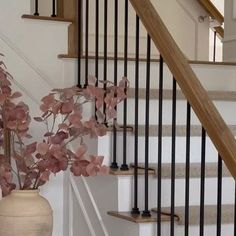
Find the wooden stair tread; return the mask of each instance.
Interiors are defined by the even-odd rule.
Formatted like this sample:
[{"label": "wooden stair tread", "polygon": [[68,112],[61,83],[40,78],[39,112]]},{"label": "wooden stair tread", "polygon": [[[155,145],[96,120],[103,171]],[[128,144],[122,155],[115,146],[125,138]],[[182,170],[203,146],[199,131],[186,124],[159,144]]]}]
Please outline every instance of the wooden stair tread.
[{"label": "wooden stair tread", "polygon": [[[231,66],[236,66],[236,62],[219,62],[207,61],[193,60],[189,60],[188,62],[193,65],[197,64],[201,65],[206,65]],[[78,55],[76,54],[60,54],[59,53],[58,58],[65,59],[77,59],[78,57]],[[153,62],[159,62],[160,60],[156,58],[151,58],[150,61]],[[90,55],[89,54],[88,59],[94,60],[95,58],[95,56],[94,55]],[[130,61],[135,61],[135,57],[128,57],[127,60]],[[112,56],[109,56],[108,55],[107,60],[113,60],[116,59]],[[139,61],[146,62],[146,58],[139,58]],[[118,57],[118,61],[123,61],[124,59],[124,57]],[[103,60],[105,58],[102,56],[98,56],[99,60]],[[85,58],[85,56],[82,56],[82,58]]]},{"label": "wooden stair tread", "polygon": [[[236,92],[234,91],[215,91],[211,90],[213,91],[208,91],[208,94],[212,100],[219,101],[236,101]],[[164,89],[163,92],[163,99],[170,100],[172,99],[172,90],[166,89]],[[150,99],[158,99],[159,97],[159,90],[157,89],[151,89],[150,92]],[[146,89],[144,88],[140,88],[139,91],[139,99],[145,99],[146,95]],[[127,94],[128,98],[134,98],[135,96],[135,88],[129,88]],[[178,100],[185,100],[185,97],[181,91],[182,90],[177,90],[177,92],[176,96]]]},{"label": "wooden stair tread", "polygon": [[[59,53],[58,58],[63,59],[77,59],[78,57],[78,55],[76,54],[60,54]],[[113,61],[115,59],[114,56],[108,56],[106,57],[108,61],[112,60]],[[128,57],[127,60],[130,61],[134,61],[136,60],[135,57]],[[95,60],[96,58],[95,56],[90,56],[92,55],[88,56],[88,59],[91,60]],[[124,57],[120,56],[118,56],[117,60],[120,61],[124,61]],[[160,60],[156,58],[152,58],[151,61],[154,62],[159,62]],[[146,58],[139,58],[139,61],[146,62]],[[102,55],[98,57],[99,60],[104,60],[104,55],[103,57]],[[84,55],[80,58],[85,59],[85,55]]]},{"label": "wooden stair tread", "polygon": [[[117,169],[110,169],[109,175],[110,173],[110,175],[121,176],[133,176],[134,174],[134,168],[130,167],[132,168],[129,168],[129,170],[125,170],[125,171],[119,169],[115,170]],[[139,168],[138,171],[138,175],[144,175],[144,173],[145,173],[143,168]],[[155,175],[155,169],[151,169],[150,167],[149,171],[149,175]]]},{"label": "wooden stair tread", "polygon": [[[129,221],[136,223],[152,223],[157,222],[157,214],[154,212],[153,211],[151,217],[143,217],[140,215],[133,215],[129,212],[122,212],[112,211],[108,211],[108,215],[121,219]],[[170,221],[170,216],[163,214],[161,216],[161,220],[162,222],[166,222]],[[176,221],[178,220],[177,216],[176,218],[175,217]]]},{"label": "wooden stair tread", "polygon": [[43,16],[38,16],[25,14],[21,16],[23,17],[21,18],[27,19],[42,20],[51,21],[55,21],[64,22],[73,23],[73,20],[67,19],[61,17],[57,17]]},{"label": "wooden stair tread", "polygon": [[[124,131],[124,127],[118,124],[118,127],[116,127],[116,131],[119,132],[123,132]],[[133,132],[133,126],[129,126],[129,124],[126,128],[126,131],[129,132]],[[107,131],[113,132],[112,131],[114,130],[113,126],[109,126],[107,129]]]},{"label": "wooden stair tread", "polygon": [[[200,137],[202,132],[202,127],[199,125],[192,125],[191,128],[191,136],[194,137]],[[186,125],[176,125],[176,136],[181,137],[185,137],[186,135]],[[163,137],[168,137],[172,135],[172,125],[163,125],[162,127],[162,131]],[[158,135],[158,125],[150,125],[149,128],[149,136],[152,137],[157,137]],[[144,136],[145,134],[145,125],[139,125],[138,130],[139,137],[140,136]],[[230,129],[234,136],[236,136],[236,125],[228,125],[229,129]],[[135,126],[129,124],[128,126],[130,127]],[[133,129],[134,131],[134,128]]]},{"label": "wooden stair tread", "polygon": [[[202,126],[200,125],[191,125],[191,133],[190,131],[191,137],[200,137],[202,133]],[[176,125],[176,136],[179,137],[185,137],[186,135],[186,125]],[[162,128],[162,136],[164,137],[168,137],[172,136],[172,125],[168,125],[170,124],[166,125],[163,125]],[[149,137],[158,137],[158,125],[149,125]],[[139,125],[138,128],[138,135],[140,136],[144,136],[145,134],[145,125]],[[133,124],[128,124],[126,129],[128,133],[134,133],[135,129]],[[236,125],[228,125],[229,129],[230,129],[234,136],[236,136]],[[118,125],[117,132],[121,133],[124,129],[123,127]],[[112,127],[108,127],[108,131],[112,133],[113,129]]]},{"label": "wooden stair tread", "polygon": [[[208,178],[213,178],[218,176],[218,163],[206,163],[205,166],[205,177]],[[185,178],[186,163],[176,163],[175,166],[175,179],[180,179]],[[200,178],[201,174],[201,163],[190,163],[190,178]],[[171,177],[171,163],[163,163],[162,166],[162,178],[165,179],[170,179]],[[232,177],[230,173],[225,165],[223,165],[222,172],[222,177]],[[153,172],[157,174],[157,163],[149,163],[149,168],[155,171]],[[140,163],[138,164],[139,168],[144,168],[144,163]],[[133,164],[130,165],[133,166]]]},{"label": "wooden stair tread", "polygon": [[[204,210],[204,223],[205,225],[209,225],[216,224],[217,216],[217,205],[205,205]],[[222,224],[227,224],[234,223],[234,205],[228,204],[224,204],[226,205],[222,205],[221,211],[222,210],[221,220]],[[192,225],[199,225],[200,219],[200,206],[189,206],[189,224]],[[178,224],[180,225],[184,225],[185,221],[185,207],[183,206],[178,206],[180,207],[175,207],[175,214],[178,218]],[[162,212],[169,214],[170,214],[170,207],[162,207]],[[152,211],[156,213],[157,212],[157,208],[153,208]]]}]

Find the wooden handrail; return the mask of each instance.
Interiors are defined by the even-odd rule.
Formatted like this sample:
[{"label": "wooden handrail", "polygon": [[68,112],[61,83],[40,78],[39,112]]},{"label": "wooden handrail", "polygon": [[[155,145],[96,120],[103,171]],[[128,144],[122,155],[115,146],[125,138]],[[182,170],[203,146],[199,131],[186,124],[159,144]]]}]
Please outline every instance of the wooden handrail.
[{"label": "wooden handrail", "polygon": [[210,0],[198,0],[198,1],[208,13],[212,18],[218,21],[220,25],[224,22],[224,18],[223,16],[215,6]]},{"label": "wooden handrail", "polygon": [[236,142],[233,135],[217,110],[210,98],[193,71],[184,55],[181,51],[168,31],[150,0],[130,0],[130,1],[152,39],[154,43],[160,52],[182,91],[198,117],[218,151],[228,168],[234,178],[236,179]]},{"label": "wooden handrail", "polygon": [[215,32],[216,30],[217,36],[221,39],[225,38],[224,37],[224,30],[222,26],[216,26],[218,27],[214,27]]},{"label": "wooden handrail", "polygon": [[[215,6],[210,0],[198,0],[199,4],[204,8],[211,18],[212,18],[219,22],[220,25],[222,25],[224,21],[224,17]],[[224,35],[224,28],[221,26],[216,26],[218,27],[213,27],[213,30],[215,30],[217,34],[217,36],[221,39],[223,39]]]},{"label": "wooden handrail", "polygon": [[[77,54],[77,50],[78,46],[77,44],[78,40],[78,36],[77,32],[78,28],[78,2],[80,1],[76,0],[57,0],[58,12],[58,16],[71,20],[73,22],[68,28],[68,54]],[[81,18],[82,20],[82,15],[80,11]]]}]

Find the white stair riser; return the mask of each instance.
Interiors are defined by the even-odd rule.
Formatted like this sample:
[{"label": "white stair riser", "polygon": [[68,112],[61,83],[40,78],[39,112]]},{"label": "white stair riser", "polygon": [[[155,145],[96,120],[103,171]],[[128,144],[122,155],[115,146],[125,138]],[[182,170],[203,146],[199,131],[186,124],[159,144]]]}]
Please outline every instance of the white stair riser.
[{"label": "white stair riser", "polygon": [[[112,136],[113,135],[109,134],[103,138],[99,138],[98,143],[98,153],[104,156],[107,164],[112,160]],[[190,158],[191,162],[200,162],[201,158],[201,137],[191,137]],[[176,163],[186,163],[186,137],[176,137]],[[157,163],[158,155],[158,137],[149,137],[149,163]],[[171,143],[172,145],[171,137],[163,137],[162,152],[162,163],[171,163]],[[212,143],[209,138],[207,138],[206,145],[206,162],[216,162],[218,157],[217,151]],[[128,133],[127,140],[127,163],[134,163],[134,136]],[[118,134],[117,139],[117,155],[118,163],[122,164],[123,156],[123,136],[120,134]],[[143,137],[139,137],[139,142],[138,149],[139,157],[138,155],[139,162],[144,162],[145,158],[145,138]]]},{"label": "white stair riser", "polygon": [[[215,101],[214,103],[220,113],[227,124],[236,124],[236,111],[234,115],[235,102],[223,101]],[[177,100],[176,113],[176,125],[181,124],[186,125],[186,118],[187,102],[183,100]],[[158,100],[150,100],[149,107],[150,105],[149,118],[149,123],[152,125],[158,124],[158,117],[159,111]],[[163,124],[172,124],[172,100],[163,100]],[[127,124],[134,124],[135,116],[135,100],[129,98],[127,108]],[[145,124],[146,117],[146,102],[144,99],[140,99],[139,102],[139,114],[138,112],[139,124],[141,125]],[[123,124],[123,103],[118,105],[117,118],[119,124]],[[200,122],[195,114],[195,113],[192,109],[191,116],[191,125],[200,125]]]},{"label": "white stair riser", "polygon": [[[223,65],[191,64],[194,71],[203,85],[205,89],[214,90],[220,90],[231,91],[236,89],[236,70],[235,66]],[[158,88],[159,80],[159,62],[151,62],[151,88]],[[139,88],[146,88],[146,62],[140,62],[139,69]],[[135,83],[135,61],[128,61],[128,72],[127,77],[130,82],[130,87],[134,87]],[[166,65],[164,65],[164,88],[171,89],[172,85],[173,77]],[[107,79],[113,82],[114,76],[114,60],[107,60]],[[88,74],[94,76],[95,74],[95,59],[89,59],[88,64]],[[124,61],[118,61],[118,80],[124,76]],[[103,60],[99,60],[99,80],[103,80],[105,78],[103,77],[104,65]],[[66,64],[74,64],[76,68],[77,60],[75,59],[66,59]],[[81,64],[82,73],[81,71],[82,78],[84,78],[84,66],[85,62],[82,59]],[[76,82],[77,79],[77,73],[75,70],[73,75],[71,74]]]},{"label": "white stair riser", "polygon": [[[154,223],[149,223],[145,224],[139,224],[139,230],[140,228],[139,235],[140,236],[156,236],[157,234],[157,225]],[[222,224],[221,229],[221,235],[233,235],[234,229],[234,225],[232,224]],[[205,225],[204,228],[204,235],[216,235],[216,226],[214,225]],[[165,223],[164,221],[161,225],[161,235],[165,236],[169,236],[170,234],[170,223]],[[185,230],[184,226],[178,225],[176,222],[175,225],[175,236],[183,236],[184,234],[184,230]],[[199,226],[191,226],[190,224],[189,231],[189,235],[194,236],[199,236]]]},{"label": "white stair riser", "polygon": [[[128,211],[132,209],[132,198],[129,197],[133,195],[133,178],[120,176],[118,179],[119,186],[123,185],[119,190],[118,194],[119,196],[119,211]],[[217,205],[217,178],[206,178],[205,183],[205,205]],[[222,187],[222,204],[234,204],[234,196],[235,192],[234,185],[235,184],[233,178],[223,178]],[[200,205],[200,178],[194,178],[190,180],[190,194],[189,205]],[[185,179],[176,179],[175,184],[175,206],[185,206]],[[170,206],[171,200],[171,183],[170,179],[163,179],[162,182],[162,206],[166,207]],[[149,207],[153,208],[157,206],[157,177],[150,177],[149,182]],[[137,179],[139,180],[139,188],[138,192],[139,198],[138,200],[140,209],[143,210],[144,208],[144,178],[145,177],[141,176]]]}]

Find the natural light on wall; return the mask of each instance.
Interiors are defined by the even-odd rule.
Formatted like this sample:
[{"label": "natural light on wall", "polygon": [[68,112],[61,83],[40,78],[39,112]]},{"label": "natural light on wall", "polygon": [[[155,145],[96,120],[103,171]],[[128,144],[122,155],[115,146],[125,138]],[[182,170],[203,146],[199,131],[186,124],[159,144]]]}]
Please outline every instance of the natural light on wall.
[{"label": "natural light on wall", "polygon": [[[222,61],[223,56],[222,58],[223,46],[221,41],[217,36],[216,41],[216,61]],[[210,39],[209,40],[210,47],[209,48],[209,60],[212,61],[213,61],[213,57],[214,39],[214,31],[213,33],[212,29],[208,29],[210,30],[209,35]],[[224,0],[211,0],[212,4],[213,3],[223,16],[224,16]]]}]

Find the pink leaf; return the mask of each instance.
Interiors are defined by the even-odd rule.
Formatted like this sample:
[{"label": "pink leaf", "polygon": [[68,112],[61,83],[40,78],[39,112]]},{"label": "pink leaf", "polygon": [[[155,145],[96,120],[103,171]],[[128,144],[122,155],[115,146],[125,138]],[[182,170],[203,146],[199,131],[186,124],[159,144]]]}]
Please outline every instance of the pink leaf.
[{"label": "pink leaf", "polygon": [[0,104],[3,105],[7,98],[4,94],[0,94]]},{"label": "pink leaf", "polygon": [[14,92],[11,96],[12,99],[18,98],[22,96],[23,95],[19,92]]},{"label": "pink leaf", "polygon": [[103,175],[108,175],[109,173],[109,168],[108,167],[103,165],[104,166],[101,166],[99,173],[101,173]]},{"label": "pink leaf", "polygon": [[40,117],[34,117],[34,120],[38,122],[42,122],[44,120]]},{"label": "pink leaf", "polygon": [[26,154],[26,155],[30,155],[36,151],[37,142],[34,142],[26,146],[26,152],[25,150]]},{"label": "pink leaf", "polygon": [[32,138],[32,136],[31,135],[27,133],[25,136],[27,138]]},{"label": "pink leaf", "polygon": [[11,88],[8,86],[2,86],[1,89],[2,89],[2,93],[8,96],[10,96],[11,92]]},{"label": "pink leaf", "polygon": [[86,168],[89,164],[90,163],[86,160],[82,160],[80,161],[75,161],[72,165],[70,169],[72,173],[76,176],[88,176],[88,174],[86,170]]},{"label": "pink leaf", "polygon": [[58,114],[61,108],[62,104],[61,102],[57,102],[53,104],[55,105],[52,106],[52,111],[54,115]]},{"label": "pink leaf", "polygon": [[64,130],[67,131],[69,127],[68,126],[67,124],[63,123],[62,123],[58,125],[58,127],[60,130]]},{"label": "pink leaf", "polygon": [[55,134],[52,132],[48,132],[44,134],[44,137],[49,137]]},{"label": "pink leaf", "polygon": [[91,162],[97,165],[102,165],[102,164],[104,157],[102,156],[96,156],[92,155],[90,156],[91,158]]},{"label": "pink leaf", "polygon": [[17,128],[19,129],[17,130],[24,131],[29,129],[29,123],[28,122],[24,122],[26,123],[18,124]]},{"label": "pink leaf", "polygon": [[50,171],[49,170],[45,170],[40,177],[40,180],[45,181],[45,182],[49,181]]},{"label": "pink leaf", "polygon": [[84,154],[87,152],[87,146],[85,144],[81,144],[79,148],[76,152],[75,155],[76,153],[76,158],[80,160],[83,159]]},{"label": "pink leaf", "polygon": [[105,135],[106,135],[107,131],[107,127],[103,125],[101,125],[97,128],[96,132],[97,130],[97,135],[101,137]]},{"label": "pink leaf", "polygon": [[8,128],[13,130],[17,128],[17,123],[14,121],[9,121],[8,120],[7,125]]},{"label": "pink leaf", "polygon": [[73,110],[73,104],[74,106],[73,101],[72,99],[70,102],[63,103],[61,109],[61,113],[64,114],[68,114],[72,112]]},{"label": "pink leaf", "polygon": [[97,175],[98,169],[96,165],[92,163],[91,163],[87,166],[86,170],[89,176],[93,176]]},{"label": "pink leaf", "polygon": [[59,168],[63,171],[65,171],[66,170],[68,166],[68,162],[67,159],[62,159],[64,160],[59,161]]},{"label": "pink leaf", "polygon": [[39,143],[37,146],[37,150],[39,154],[44,155],[48,152],[49,147],[47,143]]},{"label": "pink leaf", "polygon": [[64,140],[68,138],[68,134],[62,131],[60,131],[57,133],[52,137],[51,138],[51,142],[54,144],[61,144]]},{"label": "pink leaf", "polygon": [[97,78],[93,76],[89,76],[88,79],[88,84],[91,85],[95,85],[97,81]]}]

